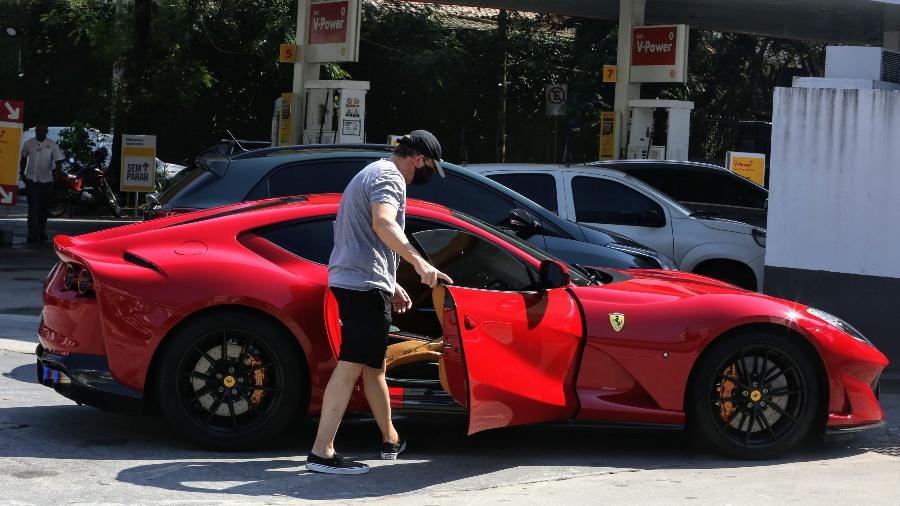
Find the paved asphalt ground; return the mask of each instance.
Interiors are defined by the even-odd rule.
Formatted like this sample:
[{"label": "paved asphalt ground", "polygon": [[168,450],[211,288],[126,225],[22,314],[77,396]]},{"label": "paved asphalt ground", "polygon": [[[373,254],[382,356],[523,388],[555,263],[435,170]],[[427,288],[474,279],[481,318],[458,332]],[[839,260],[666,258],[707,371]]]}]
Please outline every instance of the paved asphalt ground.
[{"label": "paved asphalt ground", "polygon": [[[50,247],[24,245],[24,209],[20,206],[7,214],[0,210],[0,229],[13,230],[17,236],[15,244],[0,249],[0,504],[117,503],[177,504],[284,503],[301,501],[388,502],[395,504],[466,504],[486,502],[572,504],[858,504],[900,504],[900,378],[890,374],[883,383],[882,402],[888,412],[888,424],[848,442],[821,444],[803,448],[777,460],[760,462],[733,461],[702,452],[681,432],[613,431],[586,427],[534,426],[492,431],[465,437],[465,420],[458,417],[398,418],[398,427],[410,440],[410,448],[400,461],[388,462],[372,461],[379,435],[373,421],[360,417],[345,421],[339,434],[338,449],[352,458],[365,459],[374,468],[369,475],[341,477],[309,474],[303,468],[314,428],[312,421],[298,424],[296,431],[273,447],[250,453],[221,453],[202,450],[177,437],[159,417],[112,414],[77,405],[36,383],[33,352],[42,281],[55,260]],[[50,233],[81,233],[114,225],[100,220],[51,220]]]}]

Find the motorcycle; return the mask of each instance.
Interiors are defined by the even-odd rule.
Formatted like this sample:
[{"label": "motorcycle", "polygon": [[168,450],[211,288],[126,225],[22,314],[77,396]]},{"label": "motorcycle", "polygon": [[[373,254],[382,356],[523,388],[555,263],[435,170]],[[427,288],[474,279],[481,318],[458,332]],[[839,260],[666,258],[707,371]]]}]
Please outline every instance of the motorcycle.
[{"label": "motorcycle", "polygon": [[122,217],[122,210],[117,201],[116,196],[109,184],[101,162],[95,161],[90,167],[85,167],[70,159],[68,170],[57,174],[54,186],[54,200],[48,214],[53,217],[58,217],[63,215],[71,216],[73,207],[88,207],[98,210],[108,210],[116,217]]}]

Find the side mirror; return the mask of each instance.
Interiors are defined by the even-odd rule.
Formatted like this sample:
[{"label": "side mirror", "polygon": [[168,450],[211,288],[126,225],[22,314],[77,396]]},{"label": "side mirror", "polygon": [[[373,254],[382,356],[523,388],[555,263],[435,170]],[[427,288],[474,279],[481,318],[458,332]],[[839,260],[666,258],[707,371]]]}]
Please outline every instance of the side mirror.
[{"label": "side mirror", "polygon": [[543,260],[540,265],[539,278],[539,289],[546,290],[563,287],[569,284],[570,278],[568,268],[562,263],[552,260]]},{"label": "side mirror", "polygon": [[526,210],[519,208],[517,208],[510,211],[510,214],[508,220],[509,225],[513,228],[525,230],[531,230],[539,228],[540,226],[539,222]]},{"label": "side mirror", "polygon": [[158,192],[154,192],[150,193],[147,193],[145,196],[146,203],[151,206],[154,206],[158,204],[158,200],[159,194]]}]

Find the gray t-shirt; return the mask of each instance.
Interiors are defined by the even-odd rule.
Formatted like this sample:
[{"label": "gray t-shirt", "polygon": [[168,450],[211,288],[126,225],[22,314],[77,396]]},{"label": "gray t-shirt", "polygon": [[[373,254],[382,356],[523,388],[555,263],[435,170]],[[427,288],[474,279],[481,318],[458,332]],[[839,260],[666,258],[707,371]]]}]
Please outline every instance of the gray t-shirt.
[{"label": "gray t-shirt", "polygon": [[335,223],[334,244],[328,264],[328,285],[335,287],[356,290],[380,289],[393,295],[399,257],[377,235],[372,227],[372,206],[376,203],[388,203],[397,209],[396,219],[401,229],[405,227],[406,186],[404,178],[394,163],[386,158],[371,163],[361,170],[350,182],[343,193]]}]

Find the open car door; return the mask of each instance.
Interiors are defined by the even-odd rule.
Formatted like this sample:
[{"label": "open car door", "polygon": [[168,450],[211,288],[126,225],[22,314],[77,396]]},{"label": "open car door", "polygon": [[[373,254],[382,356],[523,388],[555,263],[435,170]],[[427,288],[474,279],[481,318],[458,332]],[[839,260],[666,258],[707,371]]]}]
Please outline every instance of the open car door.
[{"label": "open car door", "polygon": [[468,232],[441,229],[417,232],[413,236],[435,266],[454,280],[454,285],[447,287],[442,321],[444,344],[441,366],[447,390],[458,403],[469,409],[469,434],[493,428],[574,418],[578,409],[575,380],[584,342],[581,311],[573,296],[566,288],[536,291],[537,272],[500,246]]}]

